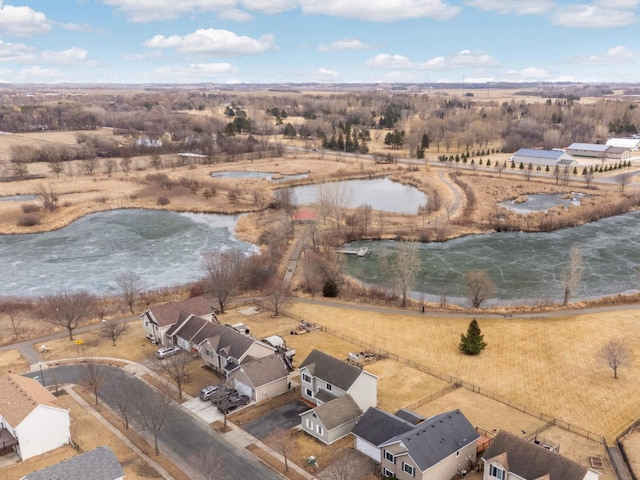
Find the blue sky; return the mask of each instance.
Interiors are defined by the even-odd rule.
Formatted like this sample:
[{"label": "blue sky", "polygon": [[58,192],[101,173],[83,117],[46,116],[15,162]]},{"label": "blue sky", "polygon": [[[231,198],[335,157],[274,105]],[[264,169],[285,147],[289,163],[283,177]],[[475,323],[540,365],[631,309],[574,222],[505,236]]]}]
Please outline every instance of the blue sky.
[{"label": "blue sky", "polygon": [[215,0],[0,0],[0,82],[45,83],[72,82],[95,83],[286,83],[319,82],[338,83],[363,82],[462,82],[531,81],[640,82],[640,0]]}]

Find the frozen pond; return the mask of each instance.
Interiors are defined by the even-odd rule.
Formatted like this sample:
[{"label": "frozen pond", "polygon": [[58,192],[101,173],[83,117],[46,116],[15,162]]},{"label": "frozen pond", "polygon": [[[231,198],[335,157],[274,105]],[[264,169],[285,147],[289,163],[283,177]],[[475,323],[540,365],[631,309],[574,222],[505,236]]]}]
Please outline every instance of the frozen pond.
[{"label": "frozen pond", "polygon": [[[468,304],[461,277],[467,272],[482,269],[488,273],[496,287],[493,304],[537,304],[552,300],[558,303],[562,298],[561,274],[568,261],[571,245],[581,246],[585,269],[580,286],[572,298],[591,298],[637,291],[640,287],[640,212],[634,212],[581,226],[547,233],[504,232],[470,236],[441,243],[419,244],[421,269],[415,283],[415,297],[438,302],[443,291],[449,303]],[[347,255],[347,272],[356,278],[371,284],[384,285],[389,279],[382,273],[380,258],[395,249],[397,245],[391,241],[353,242],[350,247],[368,246],[371,253],[363,258]]]},{"label": "frozen pond", "polygon": [[33,297],[62,291],[83,289],[102,294],[118,293],[113,279],[119,272],[132,271],[138,274],[149,288],[162,288],[193,281],[203,276],[202,261],[205,253],[233,247],[249,252],[255,247],[232,237],[239,217],[227,215],[195,214],[148,210],[115,210],[88,215],[59,230],[44,233],[15,235],[0,235],[0,268],[3,280],[0,296],[20,295]]},{"label": "frozen pond", "polygon": [[251,179],[263,179],[275,182],[281,182],[306,178],[309,174],[282,175],[274,173],[262,172],[238,171],[229,171],[227,172],[217,172],[211,173],[211,176],[215,178]]},{"label": "frozen pond", "polygon": [[[395,182],[387,178],[380,178],[368,180],[354,180],[335,182],[341,186],[349,190],[351,199],[348,208],[356,208],[368,203],[373,209],[404,214],[417,214],[420,207],[426,204],[427,196],[422,192],[414,187]],[[295,194],[296,202],[301,205],[315,203],[318,199],[318,185],[303,185],[291,187]]]},{"label": "frozen pond", "polygon": [[574,193],[569,199],[566,194],[526,194],[527,201],[523,202],[517,202],[513,200],[501,202],[500,205],[514,212],[524,214],[538,212],[545,212],[554,207],[561,206],[567,208],[571,205],[580,205],[583,198],[585,198],[584,194],[578,193]]},{"label": "frozen pond", "polygon": [[22,201],[32,201],[37,199],[38,197],[35,195],[30,195],[24,194],[24,195],[2,196],[0,196],[0,202]]}]

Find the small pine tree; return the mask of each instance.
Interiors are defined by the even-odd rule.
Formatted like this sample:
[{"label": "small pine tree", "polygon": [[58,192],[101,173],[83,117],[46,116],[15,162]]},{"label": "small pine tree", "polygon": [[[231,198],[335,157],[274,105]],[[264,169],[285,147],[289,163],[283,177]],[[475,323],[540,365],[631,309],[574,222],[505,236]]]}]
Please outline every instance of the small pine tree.
[{"label": "small pine tree", "polygon": [[[483,165],[483,161],[481,157],[478,162],[478,163],[481,167]],[[473,163],[473,160],[472,161]]]},{"label": "small pine tree", "polygon": [[550,169],[548,164],[545,169],[545,172],[550,172]]},{"label": "small pine tree", "polygon": [[573,170],[573,174],[576,175],[578,174],[577,166],[575,166]]},{"label": "small pine tree", "polygon": [[587,175],[588,172],[586,167],[586,165],[583,169],[582,175],[585,176],[583,175]]},{"label": "small pine tree", "polygon": [[521,162],[519,168],[520,170],[524,170],[524,166],[523,162]]},{"label": "small pine tree", "polygon": [[492,160],[488,159],[486,164],[487,166],[491,166],[491,161]]},{"label": "small pine tree", "polygon": [[515,162],[511,162],[511,168],[514,169],[515,169]]},{"label": "small pine tree", "polygon": [[476,319],[473,319],[468,326],[467,334],[461,334],[461,337],[459,345],[459,350],[467,355],[478,355],[487,345],[483,339],[484,337],[481,333],[481,331]]},{"label": "small pine tree", "polygon": [[335,280],[327,279],[329,280],[326,280],[323,286],[322,292],[324,297],[328,297],[330,298],[337,297],[339,292],[339,288]]}]

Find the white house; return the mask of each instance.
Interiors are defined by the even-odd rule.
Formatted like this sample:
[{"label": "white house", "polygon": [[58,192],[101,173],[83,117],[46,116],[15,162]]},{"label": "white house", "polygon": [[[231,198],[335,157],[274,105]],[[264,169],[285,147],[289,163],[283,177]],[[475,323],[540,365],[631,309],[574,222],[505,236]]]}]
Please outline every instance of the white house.
[{"label": "white house", "polygon": [[400,434],[379,445],[382,457],[381,462],[381,468],[384,476],[394,477],[400,480],[411,480],[416,478],[423,480],[450,480],[458,475],[465,476],[466,472],[476,463],[477,455],[477,442],[480,436],[459,409],[431,417],[408,431]]},{"label": "white house", "polygon": [[7,448],[15,447],[15,451],[23,461],[70,443],[70,420],[69,411],[56,405],[55,397],[36,380],[18,375],[9,373],[0,377],[0,442]]},{"label": "white house", "polygon": [[43,469],[24,476],[21,480],[50,480],[54,479],[73,480],[124,480],[125,474],[121,465],[113,451],[109,447],[103,446],[75,456]]},{"label": "white house", "polygon": [[554,480],[598,480],[600,473],[584,466],[546,448],[504,431],[500,431],[493,440],[491,444],[484,454],[482,460],[484,464],[484,473],[483,480],[537,480],[541,479]]},{"label": "white house", "polygon": [[213,321],[217,321],[210,302],[203,297],[194,297],[183,301],[167,303],[149,308],[140,315],[142,322],[142,326],[146,336],[153,342],[160,345],[166,345],[170,344],[165,334],[175,323],[193,314]]}]

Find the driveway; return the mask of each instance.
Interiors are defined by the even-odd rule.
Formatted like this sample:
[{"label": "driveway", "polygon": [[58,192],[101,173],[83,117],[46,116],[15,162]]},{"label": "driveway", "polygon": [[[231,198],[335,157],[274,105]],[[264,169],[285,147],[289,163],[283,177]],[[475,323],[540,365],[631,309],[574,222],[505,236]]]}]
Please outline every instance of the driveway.
[{"label": "driveway", "polygon": [[216,421],[223,419],[223,415],[211,401],[202,401],[199,397],[195,397],[182,403],[182,407],[197,415],[201,419],[208,424],[210,424]]},{"label": "driveway", "polygon": [[[213,430],[205,423],[186,412],[178,404],[172,404],[170,411],[165,424],[159,435],[161,454],[166,456],[180,469],[194,478],[198,478],[189,460],[198,450],[211,449],[222,459],[225,479],[244,480],[250,479],[281,480],[280,476],[243,449],[238,448],[228,442],[222,434]],[[55,377],[60,384],[70,383],[78,385],[85,372],[85,365],[69,365],[49,368],[46,372],[47,379]],[[116,376],[129,374],[116,367],[104,365],[98,365],[98,370],[104,374],[104,387],[99,389],[99,395],[104,403],[112,405],[113,399],[109,385]],[[162,395],[157,391],[143,381],[139,381],[142,395]],[[140,431],[138,424],[133,420],[132,425],[136,430]],[[28,376],[34,377],[38,372],[31,372]]]},{"label": "driveway", "polygon": [[242,428],[256,438],[261,440],[282,429],[290,429],[301,424],[299,414],[303,412],[307,411],[311,408],[298,399],[291,402],[271,411],[259,418],[247,424]]}]

